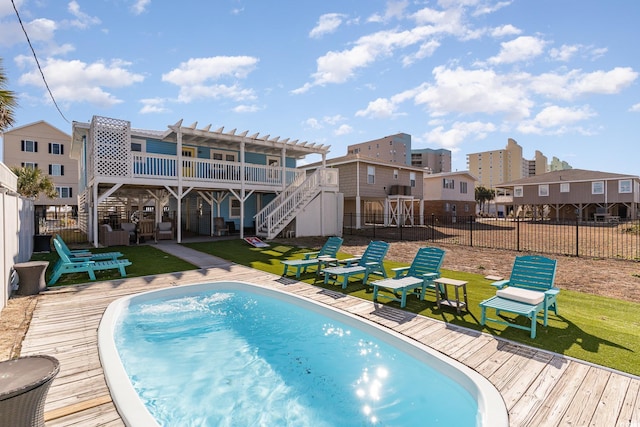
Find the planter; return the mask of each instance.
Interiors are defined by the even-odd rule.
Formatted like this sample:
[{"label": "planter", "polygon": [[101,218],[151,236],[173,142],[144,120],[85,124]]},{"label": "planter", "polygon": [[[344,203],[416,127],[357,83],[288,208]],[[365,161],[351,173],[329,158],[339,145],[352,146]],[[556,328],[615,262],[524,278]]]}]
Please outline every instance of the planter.
[{"label": "planter", "polygon": [[51,246],[50,242],[53,235],[45,234],[35,234],[34,237],[34,252],[51,252]]}]

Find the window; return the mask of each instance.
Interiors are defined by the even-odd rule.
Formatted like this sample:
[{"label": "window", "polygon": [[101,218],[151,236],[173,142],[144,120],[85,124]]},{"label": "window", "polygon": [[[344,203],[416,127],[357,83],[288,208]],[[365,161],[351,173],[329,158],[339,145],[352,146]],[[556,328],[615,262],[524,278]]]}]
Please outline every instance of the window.
[{"label": "window", "polygon": [[60,155],[64,155],[64,148],[62,144],[58,143],[49,143],[48,146],[48,150],[49,154]]},{"label": "window", "polygon": [[632,184],[631,180],[622,180],[618,181],[619,186],[618,191],[620,193],[632,193]]},{"label": "window", "polygon": [[540,184],[538,187],[538,194],[540,197],[544,197],[549,196],[549,185],[547,184]]},{"label": "window", "polygon": [[63,176],[64,174],[64,165],[56,164],[53,164],[49,165],[49,175],[54,176]]},{"label": "window", "polygon": [[460,186],[459,184],[460,189],[460,193],[463,194],[467,194],[468,190],[468,183],[466,182],[460,182]]},{"label": "window", "polygon": [[448,189],[454,189],[454,181],[453,179],[443,178],[443,188]]},{"label": "window", "polygon": [[367,166],[367,183],[370,184],[375,184],[375,167],[373,166]]},{"label": "window", "polygon": [[464,210],[465,212],[469,212],[469,206],[468,204],[464,204]]},{"label": "window", "polygon": [[55,189],[58,195],[58,197],[63,198],[69,198],[73,197],[72,192],[72,188],[70,187],[55,187]]},{"label": "window", "polygon": [[521,186],[518,186],[514,187],[514,197],[523,197],[523,187]]},{"label": "window", "polygon": [[592,194],[604,194],[604,181],[595,181],[593,182],[592,183]]},{"label": "window", "polygon": [[21,143],[21,151],[28,152],[37,152],[37,141],[27,140],[22,140]]},{"label": "window", "polygon": [[230,218],[239,218],[240,216],[240,203],[239,199],[235,198],[231,198],[229,208],[230,208],[229,213]]},{"label": "window", "polygon": [[445,212],[449,212],[450,210],[450,203],[445,203],[444,208]]},{"label": "window", "polygon": [[133,139],[132,137],[131,144],[131,151],[134,152],[143,152],[145,151],[145,147],[146,141],[143,139]]},{"label": "window", "polygon": [[562,193],[566,193],[570,192],[570,183],[561,183],[560,186],[560,192]]},{"label": "window", "polygon": [[[232,152],[218,151],[212,151],[211,154],[211,158],[214,160],[222,161],[235,162],[236,160],[236,153]],[[274,165],[269,159],[267,163],[271,166],[277,166],[279,163],[279,157],[278,160],[277,160]]]},{"label": "window", "polygon": [[415,187],[416,185],[416,176],[415,172],[411,172],[410,175],[410,185],[411,187]]},{"label": "window", "polygon": [[399,171],[396,169],[394,169],[393,172],[393,179],[396,180],[398,179]]},{"label": "window", "polygon": [[37,169],[38,166],[37,163],[29,162],[24,162],[20,164],[22,165],[20,166],[32,169]]}]

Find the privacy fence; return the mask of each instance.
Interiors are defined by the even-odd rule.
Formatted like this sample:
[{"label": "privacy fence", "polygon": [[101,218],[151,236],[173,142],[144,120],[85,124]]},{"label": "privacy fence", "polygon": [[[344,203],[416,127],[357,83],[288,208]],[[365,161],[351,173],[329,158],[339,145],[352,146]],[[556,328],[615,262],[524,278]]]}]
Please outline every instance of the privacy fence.
[{"label": "privacy fence", "polygon": [[613,258],[640,261],[640,220],[622,220],[615,222],[601,221],[597,222],[536,220],[515,218],[478,218],[471,216],[448,216],[426,215],[421,222],[419,217],[387,217],[383,215],[363,215],[358,222],[355,214],[345,214],[343,234],[392,241],[420,241],[462,245],[483,248],[501,249],[514,251],[596,258]]}]

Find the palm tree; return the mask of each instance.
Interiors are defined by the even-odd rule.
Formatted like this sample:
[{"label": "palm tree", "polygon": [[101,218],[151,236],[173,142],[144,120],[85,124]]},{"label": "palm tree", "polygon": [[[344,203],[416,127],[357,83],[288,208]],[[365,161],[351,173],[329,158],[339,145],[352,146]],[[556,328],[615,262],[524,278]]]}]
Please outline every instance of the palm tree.
[{"label": "palm tree", "polygon": [[58,195],[55,189],[54,184],[48,176],[44,175],[40,169],[31,167],[10,167],[11,171],[18,177],[18,193],[25,197],[34,199],[38,198],[40,194],[43,194],[50,198],[56,198]]},{"label": "palm tree", "polygon": [[487,188],[483,186],[479,186],[475,188],[475,199],[479,204],[481,214],[486,203],[494,199],[495,197],[495,190],[493,189]]},{"label": "palm tree", "polygon": [[14,110],[17,106],[17,101],[14,92],[6,89],[7,81],[2,64],[2,60],[0,57],[0,132],[12,126],[15,120],[14,115]]}]

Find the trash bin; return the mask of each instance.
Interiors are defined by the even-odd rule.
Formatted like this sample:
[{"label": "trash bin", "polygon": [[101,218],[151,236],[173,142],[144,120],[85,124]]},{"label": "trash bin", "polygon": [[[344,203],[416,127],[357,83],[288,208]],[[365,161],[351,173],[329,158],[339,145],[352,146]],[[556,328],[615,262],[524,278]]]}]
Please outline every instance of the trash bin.
[{"label": "trash bin", "polygon": [[46,290],[46,286],[45,273],[49,263],[48,261],[28,261],[30,262],[18,263],[13,266],[18,275],[19,281],[18,289],[15,294],[22,295],[34,295]]},{"label": "trash bin", "polygon": [[53,235],[47,234],[37,234],[33,236],[34,245],[34,249],[33,247],[34,252],[51,252],[51,246],[50,242]]},{"label": "trash bin", "polygon": [[54,378],[59,371],[59,361],[51,356],[39,355],[23,357],[16,359],[0,362],[0,426],[33,426],[44,427],[44,406],[48,390]]}]

